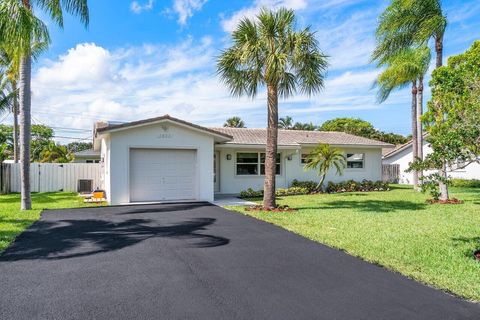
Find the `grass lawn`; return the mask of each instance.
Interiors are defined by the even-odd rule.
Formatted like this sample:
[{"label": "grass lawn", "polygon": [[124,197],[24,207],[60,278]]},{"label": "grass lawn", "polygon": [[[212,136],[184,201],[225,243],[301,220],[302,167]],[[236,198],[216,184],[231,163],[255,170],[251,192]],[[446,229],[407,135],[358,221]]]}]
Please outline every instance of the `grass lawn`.
[{"label": "grass lawn", "polygon": [[4,250],[15,238],[19,234],[31,225],[31,224],[39,219],[42,209],[65,208],[82,207],[88,205],[83,203],[83,199],[78,196],[77,193],[69,193],[60,192],[56,193],[32,193],[32,202],[33,210],[25,211],[20,211],[20,194],[0,195],[0,252]]},{"label": "grass lawn", "polygon": [[393,191],[385,192],[314,195],[285,197],[279,200],[280,204],[298,208],[297,212],[276,213],[254,212],[246,212],[241,206],[228,208],[277,225],[308,238],[345,251],[366,260],[386,267],[422,282],[445,290],[474,301],[480,302],[480,262],[473,260],[473,251],[480,248],[480,189],[452,188],[452,195],[466,202],[459,205],[430,205],[425,203],[427,196],[415,192],[408,186],[394,186]]}]

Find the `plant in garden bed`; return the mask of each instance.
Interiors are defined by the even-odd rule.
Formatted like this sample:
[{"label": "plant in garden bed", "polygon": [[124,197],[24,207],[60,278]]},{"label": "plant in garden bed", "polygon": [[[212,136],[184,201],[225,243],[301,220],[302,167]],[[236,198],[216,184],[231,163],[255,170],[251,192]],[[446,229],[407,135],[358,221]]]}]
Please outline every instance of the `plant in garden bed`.
[{"label": "plant in garden bed", "polygon": [[364,180],[361,182],[357,182],[353,180],[337,183],[331,182],[328,183],[326,190],[327,193],[332,193],[355,192],[362,192],[383,191],[389,191],[390,189],[388,183],[381,181],[376,181]]}]

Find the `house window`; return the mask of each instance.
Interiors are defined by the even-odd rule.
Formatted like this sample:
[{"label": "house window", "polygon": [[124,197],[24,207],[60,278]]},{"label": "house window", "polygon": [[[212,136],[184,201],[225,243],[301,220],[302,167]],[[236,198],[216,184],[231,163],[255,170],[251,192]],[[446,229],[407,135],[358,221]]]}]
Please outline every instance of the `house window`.
[{"label": "house window", "polygon": [[[265,175],[265,153],[249,152],[236,153],[236,175]],[[279,175],[281,171],[280,164],[281,160],[280,154],[277,154],[276,161],[276,174]]]},{"label": "house window", "polygon": [[301,154],[301,164],[307,164],[308,160],[308,158],[309,154]]},{"label": "house window", "polygon": [[364,154],[347,154],[347,168],[355,169],[359,169],[364,168]]},{"label": "house window", "polygon": [[85,163],[100,163],[100,160],[86,160]]}]

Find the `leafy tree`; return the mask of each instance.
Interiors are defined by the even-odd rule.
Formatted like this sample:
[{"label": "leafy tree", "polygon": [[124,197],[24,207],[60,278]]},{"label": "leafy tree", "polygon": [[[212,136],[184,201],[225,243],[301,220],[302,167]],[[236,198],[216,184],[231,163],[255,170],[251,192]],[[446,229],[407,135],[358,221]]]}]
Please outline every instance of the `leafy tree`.
[{"label": "leafy tree", "polygon": [[20,121],[20,140],[21,150],[20,154],[21,170],[21,210],[31,210],[30,181],[30,146],[31,124],[31,79],[32,45],[36,43],[48,44],[50,40],[47,26],[34,13],[32,6],[38,7],[59,26],[63,28],[63,15],[64,11],[79,17],[82,22],[87,26],[89,19],[87,0],[2,0],[0,4],[0,45],[9,50],[19,59],[19,74],[18,78]]},{"label": "leafy tree", "polygon": [[293,121],[292,117],[288,116],[287,116],[283,118],[278,119],[280,120],[279,121],[278,127],[282,129],[288,130],[293,129]]},{"label": "leafy tree", "polygon": [[295,31],[295,11],[282,8],[277,11],[270,11],[263,9],[254,19],[246,18],[240,21],[232,35],[233,45],[222,52],[217,63],[217,69],[221,78],[234,96],[246,96],[255,97],[260,86],[265,86],[267,90],[268,124],[266,148],[264,192],[264,198],[263,205],[266,209],[276,207],[275,194],[275,178],[278,132],[278,96],[286,98],[294,94],[298,91],[308,95],[319,92],[324,86],[325,71],[327,67],[327,58],[321,52],[314,34],[309,27],[299,31]]},{"label": "leafy tree", "polygon": [[314,131],[318,129],[318,127],[311,122],[309,123],[305,123],[297,122],[293,125],[292,129],[295,130],[313,131]]},{"label": "leafy tree", "polygon": [[[54,133],[53,129],[47,126],[41,125],[32,125],[32,138],[30,143],[31,155],[31,161],[41,161],[41,153],[48,145],[53,139]],[[6,150],[9,158],[13,154],[14,146],[13,139],[13,130],[12,126],[4,125],[0,125],[0,143],[6,144]]]},{"label": "leafy tree", "polygon": [[72,142],[67,144],[67,150],[68,148],[69,152],[74,153],[82,151],[91,149],[93,148],[93,144],[90,142]]},{"label": "leafy tree", "polygon": [[74,155],[68,150],[67,146],[62,145],[58,144],[53,141],[49,141],[47,145],[44,147],[40,153],[40,162],[55,163],[65,163],[70,162],[74,159]]},{"label": "leafy tree", "polygon": [[225,127],[240,128],[245,128],[245,124],[243,120],[239,117],[238,116],[234,116],[227,119],[223,126]]},{"label": "leafy tree", "polygon": [[[426,185],[432,192],[433,197],[442,200],[448,200],[448,178],[442,174],[445,164],[452,168],[461,169],[474,162],[480,163],[480,41],[476,41],[465,53],[449,58],[448,65],[438,68],[433,72],[430,84],[432,91],[432,98],[428,105],[428,110],[422,118],[428,135],[428,141],[433,151],[422,161],[420,159],[411,166],[412,170],[420,168],[425,170],[438,169],[439,173],[431,174],[425,177]],[[442,185],[446,187],[446,192],[440,189]]]},{"label": "leafy tree", "polygon": [[342,175],[343,171],[346,166],[346,161],[345,157],[341,151],[326,144],[319,144],[316,148],[311,151],[306,158],[307,162],[304,167],[305,170],[318,170],[318,174],[320,179],[316,189],[322,190],[324,180],[329,170],[333,167],[335,168],[337,174]]}]

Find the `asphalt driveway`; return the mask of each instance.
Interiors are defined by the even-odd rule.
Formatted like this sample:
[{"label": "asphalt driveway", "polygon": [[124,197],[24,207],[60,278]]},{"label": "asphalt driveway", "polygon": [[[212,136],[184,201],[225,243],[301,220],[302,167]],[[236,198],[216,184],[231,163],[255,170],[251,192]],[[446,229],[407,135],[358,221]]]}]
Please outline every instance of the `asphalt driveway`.
[{"label": "asphalt driveway", "polygon": [[338,251],[313,242],[269,224],[205,203],[190,204],[150,205],[45,211],[41,219],[19,237],[15,243],[0,257],[0,319],[268,319],[480,319],[480,306],[464,301]]}]

